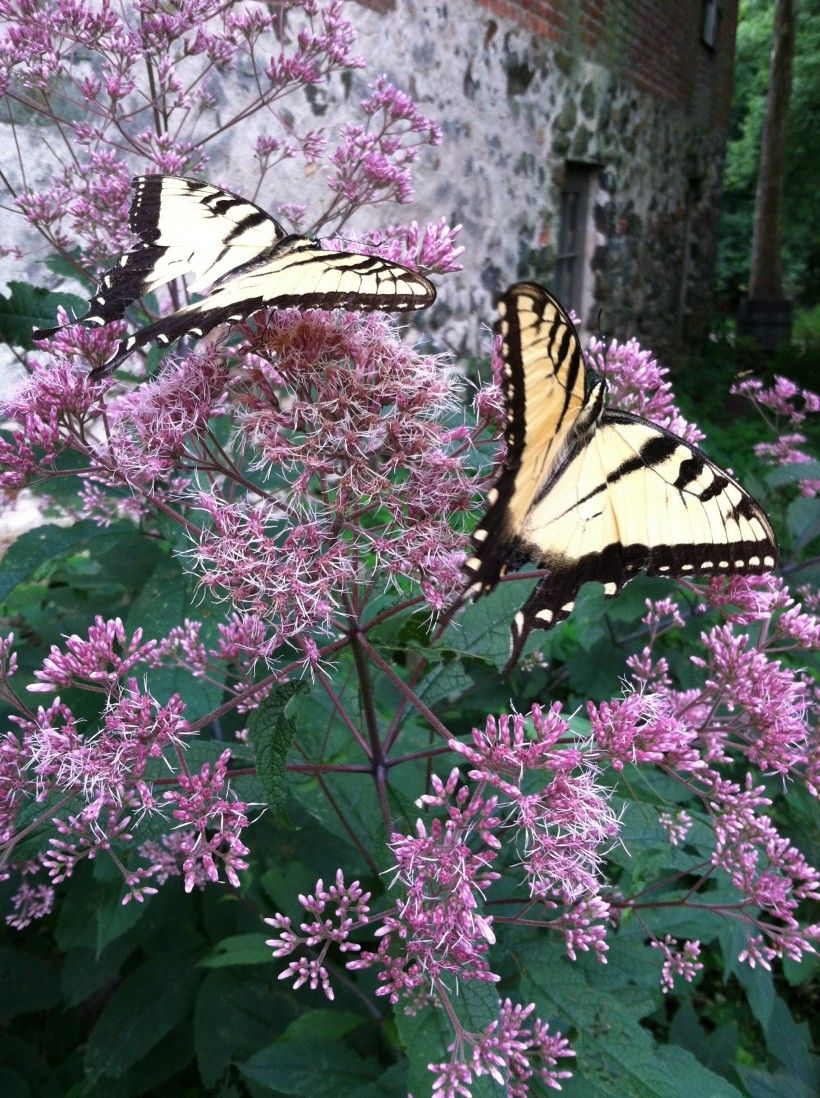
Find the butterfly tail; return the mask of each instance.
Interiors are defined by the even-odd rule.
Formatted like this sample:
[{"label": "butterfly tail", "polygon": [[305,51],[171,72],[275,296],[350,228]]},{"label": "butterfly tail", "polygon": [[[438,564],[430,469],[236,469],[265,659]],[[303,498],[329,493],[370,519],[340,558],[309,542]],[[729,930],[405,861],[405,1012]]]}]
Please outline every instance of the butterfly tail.
[{"label": "butterfly tail", "polygon": [[[110,374],[132,353],[154,342],[166,347],[185,335],[202,337],[221,324],[243,319],[246,313],[237,314],[235,304],[206,310],[193,306],[188,306],[141,329],[121,342],[112,358],[102,366],[91,372],[91,380],[98,380]],[[263,307],[261,301],[247,315]]]}]

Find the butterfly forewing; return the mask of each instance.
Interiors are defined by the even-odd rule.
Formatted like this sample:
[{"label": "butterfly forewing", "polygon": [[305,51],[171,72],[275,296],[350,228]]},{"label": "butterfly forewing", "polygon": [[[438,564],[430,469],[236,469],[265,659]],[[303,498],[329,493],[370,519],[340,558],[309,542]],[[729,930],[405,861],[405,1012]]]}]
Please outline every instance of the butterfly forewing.
[{"label": "butterfly forewing", "polygon": [[[132,180],[133,196],[130,211],[130,227],[141,242],[102,276],[87,313],[80,321],[87,325],[101,325],[123,317],[125,310],[144,295],[181,276],[194,274],[195,280],[190,289],[197,292],[214,283],[226,273],[272,247],[286,236],[284,229],[260,207],[225,190],[194,180],[176,176],[146,175]],[[57,329],[35,332],[35,338],[43,338]]]},{"label": "butterfly forewing", "polygon": [[300,237],[299,242],[285,245],[282,251],[242,274],[224,281],[202,300],[187,305],[124,339],[114,357],[91,375],[97,377],[107,374],[132,352],[155,341],[165,346],[187,333],[200,338],[220,324],[239,321],[266,307],[372,309],[398,311],[423,307],[434,299],[435,291],[431,283],[422,276],[377,257],[325,250]]},{"label": "butterfly forewing", "polygon": [[579,428],[579,420],[595,419],[596,389],[590,390],[584,361],[574,324],[559,303],[536,284],[520,283],[510,287],[498,302],[499,316],[497,330],[500,335],[506,417],[504,436],[506,447],[503,469],[488,497],[490,506],[473,535],[474,556],[464,565],[476,595],[493,588],[514,555],[514,539],[538,491],[561,458],[571,434]]}]

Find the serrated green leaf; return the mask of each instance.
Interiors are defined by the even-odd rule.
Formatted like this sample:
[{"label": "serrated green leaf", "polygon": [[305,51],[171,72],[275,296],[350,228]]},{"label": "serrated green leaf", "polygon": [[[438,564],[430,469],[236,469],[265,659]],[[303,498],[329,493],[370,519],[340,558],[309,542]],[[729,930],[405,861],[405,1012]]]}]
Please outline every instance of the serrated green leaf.
[{"label": "serrated green leaf", "polygon": [[257,1053],[239,1066],[243,1075],[282,1094],[303,1096],[308,1094],[313,1098],[351,1098],[360,1094],[362,1087],[374,1081],[379,1074],[377,1062],[370,1058],[364,1059],[351,1049],[338,1045],[318,1045],[314,1042],[284,1042],[271,1045]]},{"label": "serrated green leaf", "polygon": [[[442,638],[442,646],[462,655],[481,658],[500,670],[508,660],[510,648],[510,624],[535,585],[522,579],[511,582],[503,582],[489,595],[469,604],[457,614]],[[533,632],[526,642],[522,658],[538,649],[548,649],[550,637],[545,633]]]},{"label": "serrated green leaf", "polygon": [[[192,1026],[188,1019],[163,1038],[149,1052],[117,1079],[116,1090],[117,1098],[139,1098],[146,1095],[169,1093],[161,1085],[185,1070],[194,1057]],[[111,1091],[110,1081],[102,1080],[101,1084],[105,1097],[109,1098]]]},{"label": "serrated green leaf", "polygon": [[307,688],[305,683],[284,683],[275,686],[269,695],[251,715],[248,724],[248,737],[253,746],[258,776],[262,783],[268,805],[279,818],[284,818],[287,789],[285,777],[288,752],[296,731],[295,721],[285,712],[292,699]]},{"label": "serrated green leaf", "polygon": [[790,1074],[811,1088],[820,1087],[820,1076],[818,1072],[818,1062],[812,1053],[812,1040],[807,1023],[797,1024],[784,1000],[774,994],[765,1023],[761,1021],[767,1048],[772,1056],[784,1066]]},{"label": "serrated green leaf", "polygon": [[471,689],[473,682],[473,677],[465,669],[460,659],[450,659],[442,658],[430,666],[415,689],[415,693],[431,709],[439,702],[458,698]]},{"label": "serrated green leaf", "polygon": [[269,964],[273,961],[271,948],[265,945],[265,935],[249,933],[222,939],[206,957],[199,961],[199,966],[213,969],[244,965]]},{"label": "serrated green leaf", "polygon": [[222,1078],[230,1063],[247,1058],[260,1049],[265,1047],[293,1020],[295,1005],[289,989],[274,979],[269,985],[251,979],[246,969],[207,971],[197,996],[194,1018],[194,1038],[199,1071],[205,1086],[212,1087]]},{"label": "serrated green leaf", "polygon": [[700,1050],[689,1049],[707,1068],[717,1073],[725,1075],[727,1066],[735,1064],[740,1044],[739,1026],[734,1023],[727,1023],[720,1026],[706,1038],[704,1047]]},{"label": "serrated green leaf", "polygon": [[164,1039],[191,1011],[199,978],[189,958],[174,955],[157,957],[133,972],[120,984],[103,1010],[90,1036],[85,1055],[86,1070],[93,1079],[101,1078],[118,1079]]},{"label": "serrated green leaf", "polygon": [[5,601],[17,585],[30,578],[38,568],[47,562],[58,559],[70,551],[111,545],[123,532],[133,536],[134,527],[125,523],[103,529],[87,519],[68,526],[47,524],[28,531],[17,538],[0,561],[0,604]]},{"label": "serrated green leaf", "polygon": [[114,982],[124,962],[136,947],[136,943],[121,936],[98,955],[92,949],[78,948],[69,950],[62,965],[60,974],[63,998],[67,1006],[74,1006],[83,1002],[106,985]]},{"label": "serrated green leaf", "polygon": [[0,337],[11,345],[26,348],[33,348],[32,329],[53,327],[56,323],[57,309],[61,304],[71,316],[83,315],[87,310],[87,302],[73,294],[52,291],[18,281],[9,281],[8,288],[11,292],[8,298],[0,292]]},{"label": "serrated green leaf", "polygon": [[[639,1020],[659,1007],[661,997],[656,980],[654,990],[630,980],[629,969],[603,966],[584,956],[574,963],[559,954],[552,944],[532,940],[517,955],[522,972],[520,991],[524,1001],[535,1001],[538,1014],[564,1033],[572,1033],[576,1059],[565,1063],[574,1076],[561,1085],[568,1098],[689,1098],[695,1093],[717,1098],[740,1098],[740,1093],[721,1077],[708,1070],[684,1049],[673,1046],[658,1046]],[[620,938],[608,956],[616,963],[623,947]]]}]

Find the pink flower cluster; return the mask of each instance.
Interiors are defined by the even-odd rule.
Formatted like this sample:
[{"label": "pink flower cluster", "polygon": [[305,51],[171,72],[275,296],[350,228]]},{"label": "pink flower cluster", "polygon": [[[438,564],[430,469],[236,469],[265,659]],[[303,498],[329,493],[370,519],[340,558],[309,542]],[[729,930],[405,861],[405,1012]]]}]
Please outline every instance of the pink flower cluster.
[{"label": "pink flower cluster", "polygon": [[[131,177],[139,171],[200,175],[207,169],[207,146],[237,126],[251,127],[260,184],[279,163],[300,156],[311,174],[323,168],[329,192],[325,208],[312,216],[314,230],[329,224],[343,225],[361,205],[388,201],[407,202],[412,191],[411,171],[422,147],[441,143],[440,127],[421,113],[410,97],[379,76],[360,104],[365,123],[346,123],[333,150],[331,136],[322,126],[298,131],[291,111],[278,109],[280,102],[307,89],[332,84],[339,75],[363,67],[365,61],[355,52],[356,32],[340,0],[288,0],[272,10],[240,0],[199,0],[169,7],[153,0],[119,10],[92,0],[62,0],[54,6],[28,0],[23,4],[0,3],[5,28],[0,35],[0,93],[8,97],[15,116],[38,116],[52,124],[54,166],[48,187],[37,192],[21,186],[9,194],[14,206],[47,243],[64,254],[73,253],[79,239],[84,259],[99,266],[129,245],[128,216]],[[420,231],[417,260],[437,269],[453,269],[451,230],[433,224]],[[25,152],[30,143],[27,131],[14,123],[17,147]],[[306,219],[304,207],[285,201],[282,212],[292,209],[297,225]],[[244,100],[232,115],[216,111],[218,103]],[[256,94],[247,97],[248,73]],[[412,238],[420,230],[410,227],[404,231]],[[27,178],[21,161],[19,177]]]},{"label": "pink flower cluster", "polygon": [[[521,861],[527,875],[531,898],[542,901],[559,900],[568,905],[598,893],[600,883],[599,873],[604,854],[618,833],[617,819],[609,806],[607,791],[596,781],[596,769],[560,714],[561,704],[555,703],[545,715],[537,704],[531,709],[532,734],[524,715],[489,717],[484,729],[473,729],[472,744],[453,739],[449,747],[465,757],[471,768],[467,775],[481,790],[487,785],[504,798],[504,825],[519,837]],[[524,788],[524,778],[539,770],[548,773],[547,781],[536,793]],[[453,784],[456,771],[452,772],[448,786]],[[442,803],[439,795],[434,803]]]},{"label": "pink flower cluster", "polygon": [[[771,465],[784,466],[807,464],[813,461],[812,456],[799,448],[808,442],[807,436],[798,431],[782,433],[781,422],[784,418],[790,426],[798,426],[810,415],[820,413],[820,395],[798,386],[790,380],[778,375],[773,384],[767,388],[758,378],[747,378],[733,385],[731,392],[749,398],[761,413],[768,426],[778,436],[774,442],[759,443],[754,447],[756,456]],[[820,491],[820,479],[808,477],[797,482],[800,494],[813,499]]]},{"label": "pink flower cluster", "polygon": [[[354,578],[357,559],[372,559],[387,581],[423,576],[427,596],[440,606],[460,582],[460,538],[446,520],[449,507],[467,507],[474,489],[455,452],[469,434],[464,427],[445,429],[439,420],[455,403],[455,373],[436,358],[420,356],[398,341],[384,318],[370,315],[365,319],[288,311],[271,315],[265,330],[251,342],[245,372],[231,388],[238,432],[232,455],[211,452],[213,462],[229,479],[191,501],[204,515],[188,558],[203,584],[238,610],[276,624],[276,644],[306,629],[330,630]],[[226,491],[254,476],[257,498],[231,502]],[[269,474],[279,486],[284,471],[290,488],[263,491]]]},{"label": "pink flower cluster", "polygon": [[746,378],[734,384],[731,390],[733,394],[745,396],[752,400],[758,406],[772,411],[778,416],[783,416],[793,423],[800,423],[807,414],[820,412],[820,396],[812,391],[804,389],[785,377],[777,376],[772,386],[766,387],[762,381],[756,378]]},{"label": "pink flower cluster", "polygon": [[[494,938],[488,922],[475,913],[474,890],[481,891],[481,879],[467,886],[467,878],[476,872],[487,886],[496,874],[487,874],[480,855],[477,862],[456,838],[457,827],[447,837],[436,828],[427,857],[417,844],[411,853],[412,869],[402,853],[406,842],[397,835],[392,845],[398,851],[400,880],[405,878],[404,866],[412,878],[408,891],[416,896],[399,905],[395,912],[379,917],[370,914],[370,894],[363,892],[357,880],[347,885],[340,869],[332,886],[317,880],[314,894],[297,897],[307,917],[295,931],[290,917],[279,914],[264,920],[277,934],[266,942],[278,959],[296,955],[279,975],[279,979],[293,981],[294,988],[320,989],[330,1001],[335,997],[325,959],[332,945],[342,953],[358,955],[345,965],[350,970],[365,968],[376,962],[383,964],[381,994],[390,994],[392,1003],[425,987],[435,990],[447,1009],[450,1004],[442,978],[447,971],[458,978],[490,979],[482,955]],[[536,1078],[548,1086],[560,1089],[559,1081],[572,1073],[558,1068],[559,1061],[575,1055],[566,1039],[538,1018],[532,1018],[534,1003],[526,1007],[499,1000],[498,1016],[479,1033],[466,1032],[449,1009],[456,1028],[451,1061],[427,1065],[434,1075],[433,1094],[469,1095],[472,1079],[487,1075],[508,1088],[507,1093],[524,1098],[530,1093],[530,1080]],[[378,952],[363,951],[350,935],[380,922],[376,935],[383,937]],[[395,934],[411,963],[402,969],[397,957],[389,958],[385,941]],[[412,927],[425,928],[436,943],[426,943],[412,932]],[[486,946],[477,954],[470,945],[478,931]],[[491,823],[484,804],[476,809],[485,823]],[[436,862],[445,850],[446,865],[436,874]],[[424,899],[422,881],[426,881],[434,894]],[[428,839],[420,825],[418,838]],[[448,927],[448,915],[456,921]]]},{"label": "pink flower cluster", "polygon": [[[488,718],[485,728],[473,730],[471,745],[452,738],[448,746],[465,757],[473,768],[467,773],[474,787],[463,781],[456,767],[445,781],[431,776],[432,793],[420,797],[419,805],[443,812],[428,825],[419,819],[414,834],[394,834],[389,844],[395,858],[394,885],[401,893],[395,909],[382,916],[377,950],[362,949],[346,966],[353,970],[378,967],[379,993],[395,1002],[444,988],[452,978],[495,982],[499,977],[489,968],[488,953],[495,940],[493,917],[485,913],[487,892],[500,875],[493,865],[505,845],[514,853],[529,879],[525,904],[539,903],[552,912],[562,903],[565,910],[545,925],[564,934],[569,954],[590,949],[605,960],[604,924],[609,907],[596,896],[602,885],[600,871],[605,851],[617,836],[618,826],[604,789],[597,784],[581,740],[572,735],[556,704],[546,714],[536,705],[528,716]],[[278,915],[275,925],[290,935],[276,946],[291,953],[306,943],[290,933],[290,923]],[[547,773],[538,793],[522,789],[525,777],[539,771]]]},{"label": "pink flower cluster", "polygon": [[299,895],[298,900],[310,918],[300,924],[301,936],[293,930],[291,919],[280,914],[265,920],[279,935],[265,943],[273,948],[273,956],[279,958],[290,956],[298,949],[319,950],[316,957],[300,957],[289,963],[278,979],[293,979],[295,989],[307,983],[312,991],[320,987],[329,1000],[333,1000],[334,994],[324,960],[332,944],[342,953],[358,952],[361,947],[350,939],[351,933],[369,924],[369,893],[364,893],[357,880],[346,886],[342,870],[338,870],[333,884],[326,888],[322,879],[317,881],[314,895]]},{"label": "pink flower cluster", "polygon": [[674,989],[674,977],[678,976],[684,979],[686,983],[691,983],[695,977],[703,968],[703,963],[698,960],[701,950],[700,941],[685,941],[681,949],[677,948],[678,942],[670,935],[666,935],[663,940],[656,939],[651,942],[652,947],[660,950],[664,958],[661,979],[661,985],[664,995]]},{"label": "pink flower cluster", "polygon": [[609,403],[612,407],[639,415],[683,438],[690,443],[698,443],[704,436],[695,424],[689,423],[676,406],[667,368],[660,366],[650,351],[643,349],[635,338],[623,343],[613,340],[607,345],[602,341],[592,337],[587,348],[587,356],[592,366],[607,382],[609,390]]},{"label": "pink flower cluster", "polygon": [[371,94],[362,101],[362,110],[369,117],[366,125],[348,124],[343,127],[342,140],[331,156],[332,170],[328,178],[329,187],[336,197],[334,212],[345,222],[355,209],[364,205],[370,206],[386,200],[407,203],[412,197],[411,166],[418,158],[418,148],[423,145],[437,145],[441,143],[441,130],[438,124],[421,113],[410,97],[395,87],[382,75],[370,86]]},{"label": "pink flower cluster", "polygon": [[[741,960],[769,964],[773,958],[813,952],[819,929],[799,924],[797,908],[817,895],[820,876],[761,809],[772,803],[761,786],[754,786],[750,769],[744,787],[725,778],[715,767],[738,763],[792,781],[802,780],[817,795],[818,754],[811,728],[816,702],[806,675],[774,659],[769,651],[798,650],[818,645],[818,620],[795,604],[781,580],[768,576],[714,580],[708,589],[711,603],[730,609],[728,622],[701,634],[704,654],[689,657],[702,676],[700,688],[674,690],[665,658],[654,656],[649,646],[628,661],[632,677],[623,699],[587,706],[596,743],[617,771],[627,764],[658,766],[701,799],[714,839],[713,866],[723,871],[735,889],[752,930]],[[662,942],[653,943],[666,954],[661,983],[668,991],[674,971],[689,979],[697,969],[689,965],[698,952],[671,953]],[[666,629],[661,624],[681,617],[667,600],[649,605],[645,619],[655,644]],[[675,847],[684,842],[694,820],[689,812],[662,813],[659,820]],[[732,626],[753,622],[760,623],[757,642]],[[627,901],[629,908],[640,909],[642,898]],[[623,902],[609,898],[614,907]]]},{"label": "pink flower cluster", "polygon": [[[247,851],[240,836],[248,824],[247,806],[230,791],[228,769],[230,751],[224,751],[213,766],[205,762],[197,773],[189,773],[185,762],[185,738],[191,735],[183,703],[177,694],[161,704],[133,675],[139,665],[158,664],[160,644],[142,641],[141,630],[128,637],[119,618],[106,621],[98,617],[85,638],[70,636],[62,648],[54,646],[28,689],[43,692],[65,687],[99,693],[104,699],[96,726],[85,726],[59,697],[32,712],[17,695],[11,681],[17,669],[10,636],[0,644],[0,696],[17,711],[10,718],[19,731],[7,733],[0,745],[0,837],[5,861],[22,875],[10,922],[19,928],[50,909],[54,886],[70,877],[80,860],[107,854],[122,872],[125,889],[124,901],[145,899],[169,873],[167,843],[158,862],[152,861],[150,846],[134,852],[143,815],[169,816],[178,823],[174,852],[189,891],[197,882],[218,880],[220,867],[229,882],[237,887]],[[15,865],[13,851],[19,840],[48,821],[57,832],[36,857]],[[46,882],[30,881],[36,870],[45,875]],[[39,817],[31,808],[39,803],[43,807]]]},{"label": "pink flower cluster", "polygon": [[[558,1069],[559,1061],[575,1055],[568,1042],[560,1033],[550,1033],[548,1024],[536,1017],[530,1021],[535,1005],[521,1006],[507,999],[499,1002],[499,1015],[479,1034],[459,1033],[449,1050],[454,1057],[448,1062],[428,1064],[428,1069],[435,1074],[432,1091],[434,1098],[469,1098],[474,1078],[490,1077],[513,1098],[525,1098],[532,1093],[530,1083],[534,1079],[550,1089],[561,1090],[560,1080],[571,1077],[571,1071]],[[461,1059],[457,1053],[464,1053],[466,1045],[470,1050],[469,1058]]]}]

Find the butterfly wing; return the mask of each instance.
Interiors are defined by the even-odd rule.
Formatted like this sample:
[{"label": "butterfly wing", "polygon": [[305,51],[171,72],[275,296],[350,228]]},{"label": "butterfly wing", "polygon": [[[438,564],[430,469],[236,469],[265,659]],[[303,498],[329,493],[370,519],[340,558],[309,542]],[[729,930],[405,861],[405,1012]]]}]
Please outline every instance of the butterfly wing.
[{"label": "butterfly wing", "polygon": [[506,451],[500,475],[488,495],[489,508],[472,535],[473,555],[464,566],[470,581],[470,589],[476,597],[491,590],[506,570],[523,564],[516,537],[538,491],[560,459],[572,435],[587,429],[601,411],[603,391],[601,383],[592,384],[587,372],[577,333],[566,311],[542,286],[524,281],[510,287],[498,302],[506,418],[504,434]]},{"label": "butterfly wing", "polygon": [[543,487],[520,528],[519,549],[522,555],[550,573],[541,580],[513,622],[510,668],[517,659],[531,629],[549,628],[572,612],[579,587],[588,580],[603,582],[605,595],[612,596],[639,571],[672,577],[764,572],[776,567],[778,553],[773,531],[765,512],[734,478],[714,464],[700,450],[659,427],[630,414],[606,410],[592,432],[578,441]]},{"label": "butterfly wing", "polygon": [[98,378],[110,372],[132,351],[154,341],[167,345],[186,333],[200,337],[220,324],[240,320],[263,308],[296,306],[304,308],[401,311],[426,307],[435,300],[436,289],[424,276],[376,256],[325,250],[305,237],[288,237],[256,261],[247,262],[239,273],[223,277],[213,291],[200,301],[189,304],[123,340],[114,357],[91,375]]},{"label": "butterfly wing", "polygon": [[[266,253],[287,236],[282,226],[258,206],[230,192],[193,179],[155,174],[137,177],[131,182],[134,193],[130,210],[130,227],[141,243],[122,257],[118,265],[104,272],[86,315],[79,321],[87,326],[102,325],[122,317],[129,306],[146,294],[182,275],[195,275],[191,290],[199,291],[215,283],[235,269]],[[47,338],[59,329],[53,328],[36,331],[33,338]]]}]

